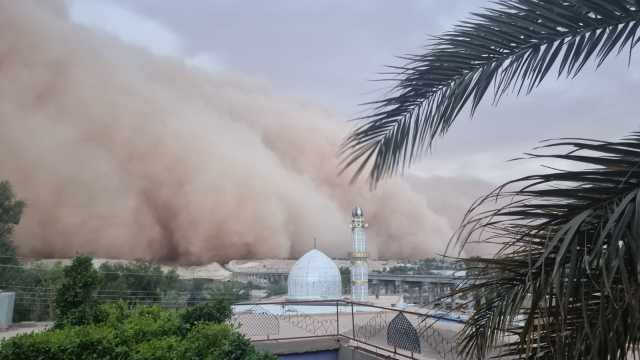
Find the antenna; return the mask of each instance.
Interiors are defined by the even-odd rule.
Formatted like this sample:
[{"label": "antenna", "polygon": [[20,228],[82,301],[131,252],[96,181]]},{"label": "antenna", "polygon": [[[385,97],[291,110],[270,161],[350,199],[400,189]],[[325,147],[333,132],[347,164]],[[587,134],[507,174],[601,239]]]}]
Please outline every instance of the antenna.
[{"label": "antenna", "polygon": [[316,248],[317,250],[317,240],[314,236],[313,240],[314,238],[314,245],[313,245],[315,250]]}]

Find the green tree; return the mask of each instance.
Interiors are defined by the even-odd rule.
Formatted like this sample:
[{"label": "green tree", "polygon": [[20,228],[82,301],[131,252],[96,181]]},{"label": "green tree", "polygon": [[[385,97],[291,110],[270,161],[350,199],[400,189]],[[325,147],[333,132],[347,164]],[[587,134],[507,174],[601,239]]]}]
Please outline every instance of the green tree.
[{"label": "green tree", "polygon": [[[582,140],[560,141],[549,146],[569,147],[569,151],[539,156],[554,160],[570,160],[583,165],[583,169],[527,176],[505,185],[477,203],[459,231],[458,239],[463,246],[485,231],[491,234],[482,238],[502,246],[495,258],[467,258],[469,283],[458,292],[472,295],[477,300],[474,314],[461,334],[461,350],[469,357],[484,357],[499,345],[503,352],[556,359],[619,359],[638,354],[640,309],[640,231],[640,174],[637,169],[640,157],[640,132],[627,138],[613,142]],[[493,210],[477,209],[490,198],[492,204],[497,199],[501,205]],[[518,341],[499,344],[502,334],[518,334]]]},{"label": "green tree", "polygon": [[99,275],[97,271],[93,266],[91,257],[85,256],[76,256],[73,260],[71,265],[65,267],[63,271],[63,280],[61,285],[56,291],[56,297],[55,301],[56,309],[56,326],[59,327],[67,325],[81,325],[90,324],[99,319],[98,302],[96,296],[96,292],[99,285]]},{"label": "green tree", "polygon": [[342,289],[342,293],[345,294],[350,294],[351,292],[351,271],[350,267],[346,266],[342,266],[339,268],[341,279]]},{"label": "green tree", "polygon": [[575,77],[592,58],[599,67],[612,53],[620,54],[623,49],[631,50],[638,42],[640,8],[635,0],[497,0],[495,7],[475,15],[434,40],[427,48],[426,53],[405,56],[408,61],[405,65],[393,67],[397,81],[389,96],[373,103],[373,112],[361,119],[361,123],[347,138],[341,149],[344,157],[344,169],[355,167],[355,177],[369,169],[369,179],[374,184],[408,166],[430,148],[436,138],[446,133],[462,110],[468,106],[473,113],[487,93],[497,103],[508,92],[529,93],[541,83],[554,69],[557,76]]},{"label": "green tree", "polygon": [[249,300],[252,287],[251,283],[244,283],[237,281],[221,281],[213,284],[208,293],[208,298],[215,300],[222,299],[234,303],[245,301]]},{"label": "green tree", "polygon": [[231,318],[232,314],[231,302],[225,299],[215,299],[189,307],[182,313],[181,320],[187,329],[190,329],[199,323],[208,322],[220,324],[225,322]]},{"label": "green tree", "polygon": [[136,304],[152,304],[161,301],[163,295],[176,288],[178,280],[177,274],[174,270],[164,271],[159,265],[140,260],[130,263],[104,263],[100,265],[99,272],[101,277],[100,286],[100,290],[101,294],[105,300],[124,299],[131,305]]},{"label": "green tree", "polygon": [[452,262],[446,262],[442,259],[432,258],[427,258],[419,261],[417,266],[416,273],[421,274],[431,274],[435,270],[455,270],[458,265]]},{"label": "green tree", "polygon": [[64,267],[59,262],[51,266],[36,263],[26,267],[21,267],[17,273],[17,278],[13,281],[18,287],[8,289],[15,292],[17,299],[14,310],[14,322],[27,321],[50,321],[55,318],[55,300],[51,295],[51,289],[56,289],[62,284]]},{"label": "green tree", "polygon": [[205,285],[210,282],[208,279],[202,279],[194,278],[189,281],[190,284],[188,292],[188,296],[186,300],[186,305],[192,305],[197,304],[203,301],[206,297],[204,293]]},{"label": "green tree", "polygon": [[23,201],[17,199],[8,181],[0,181],[0,265],[10,265],[0,269],[0,282],[4,283],[8,279],[11,274],[11,266],[20,264],[19,263],[14,246],[12,242],[12,237],[14,229],[20,222],[25,205]]},{"label": "green tree", "polygon": [[15,228],[20,222],[25,205],[23,201],[17,199],[8,181],[0,181],[0,289],[9,290],[15,292],[18,298],[27,298],[31,301],[18,301],[15,306],[13,320],[17,322],[27,320],[40,320],[38,315],[46,305],[41,303],[41,298],[37,286],[39,278],[36,274],[23,268],[17,256],[12,237]]},{"label": "green tree", "polygon": [[[481,359],[496,353],[507,357],[553,359],[623,359],[640,354],[640,274],[640,216],[640,171],[640,134],[615,142],[566,139],[552,144],[570,148],[565,152],[535,157],[579,162],[584,169],[529,176],[503,185],[489,195],[503,202],[494,211],[480,212],[480,205],[487,205],[487,197],[474,204],[457,235],[462,247],[472,239],[500,245],[500,249],[494,257],[473,259],[471,282],[459,292],[478,293],[475,313],[462,331],[459,342],[462,356]],[[425,53],[408,56],[408,63],[398,68],[398,80],[389,97],[374,103],[375,108],[349,136],[343,145],[344,169],[355,167],[354,178],[369,169],[369,181],[373,185],[407,167],[429,148],[438,136],[445,134],[463,109],[468,108],[473,113],[487,94],[497,103],[507,92],[530,93],[553,71],[559,76],[575,77],[591,59],[599,66],[612,54],[633,49],[639,41],[640,2],[628,0],[498,0],[494,7],[475,15],[434,40]],[[526,322],[515,321],[524,316]]]},{"label": "green tree", "polygon": [[414,270],[414,268],[409,266],[403,265],[397,265],[389,268],[387,272],[391,274],[402,275],[408,275],[413,274]]},{"label": "green tree", "polygon": [[[11,268],[8,266],[14,266],[19,264],[15,248],[11,240],[8,236],[0,236],[0,265],[10,265],[5,267],[0,271],[3,275],[6,270]],[[1,276],[4,278],[9,278],[6,276]]]}]

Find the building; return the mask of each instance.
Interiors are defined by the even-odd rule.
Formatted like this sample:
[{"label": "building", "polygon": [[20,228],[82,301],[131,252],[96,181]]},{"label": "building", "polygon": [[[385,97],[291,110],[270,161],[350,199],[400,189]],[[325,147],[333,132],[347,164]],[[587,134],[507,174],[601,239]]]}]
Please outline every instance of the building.
[{"label": "building", "polygon": [[363,302],[368,300],[368,269],[366,239],[365,229],[367,225],[365,222],[363,209],[359,207],[355,207],[352,211],[352,218],[351,225],[353,250],[351,254],[351,273],[352,299],[355,301]]},{"label": "building", "polygon": [[342,289],[341,278],[339,270],[335,263],[326,255],[317,249],[313,249],[305,254],[294,264],[289,273],[288,278],[288,300],[315,300],[338,299],[342,298]]}]

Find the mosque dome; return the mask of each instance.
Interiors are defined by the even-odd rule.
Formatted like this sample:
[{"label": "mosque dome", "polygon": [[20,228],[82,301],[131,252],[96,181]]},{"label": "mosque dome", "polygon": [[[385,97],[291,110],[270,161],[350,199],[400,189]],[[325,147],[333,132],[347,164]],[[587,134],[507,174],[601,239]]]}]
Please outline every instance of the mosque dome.
[{"label": "mosque dome", "polygon": [[320,251],[315,249],[308,252],[297,261],[291,269],[288,276],[288,298],[292,300],[308,300],[331,299],[338,299],[342,297],[342,284],[339,270],[335,263],[326,255]]}]

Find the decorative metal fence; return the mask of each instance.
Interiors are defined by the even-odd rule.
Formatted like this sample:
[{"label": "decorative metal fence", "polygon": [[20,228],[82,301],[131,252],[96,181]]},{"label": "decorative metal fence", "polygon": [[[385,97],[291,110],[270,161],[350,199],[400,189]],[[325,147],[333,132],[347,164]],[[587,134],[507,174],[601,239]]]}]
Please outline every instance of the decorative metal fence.
[{"label": "decorative metal fence", "polygon": [[234,304],[234,322],[241,332],[254,341],[270,341],[333,337],[339,338],[353,347],[393,358],[422,359],[456,359],[455,350],[455,333],[464,323],[459,320],[441,319],[429,314],[343,300],[335,301],[289,301]]}]

